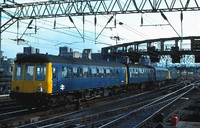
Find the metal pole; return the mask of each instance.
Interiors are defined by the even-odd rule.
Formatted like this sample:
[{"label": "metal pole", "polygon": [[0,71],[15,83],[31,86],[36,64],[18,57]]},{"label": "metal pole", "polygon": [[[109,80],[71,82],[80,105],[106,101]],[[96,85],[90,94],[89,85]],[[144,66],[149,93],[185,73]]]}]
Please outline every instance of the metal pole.
[{"label": "metal pole", "polygon": [[181,11],[180,20],[181,18],[181,37],[180,50],[182,50],[183,37],[183,11]]}]

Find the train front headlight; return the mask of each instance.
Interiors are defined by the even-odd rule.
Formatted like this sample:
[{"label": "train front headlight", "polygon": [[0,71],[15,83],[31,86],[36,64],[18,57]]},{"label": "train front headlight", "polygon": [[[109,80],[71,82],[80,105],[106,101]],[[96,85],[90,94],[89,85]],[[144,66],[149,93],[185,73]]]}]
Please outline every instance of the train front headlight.
[{"label": "train front headlight", "polygon": [[38,88],[38,92],[42,92],[43,90],[42,86],[39,86]]}]

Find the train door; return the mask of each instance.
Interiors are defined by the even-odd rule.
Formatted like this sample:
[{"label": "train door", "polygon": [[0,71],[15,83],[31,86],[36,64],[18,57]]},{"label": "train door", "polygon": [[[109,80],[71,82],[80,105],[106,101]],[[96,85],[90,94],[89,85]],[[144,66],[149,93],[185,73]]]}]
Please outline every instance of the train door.
[{"label": "train door", "polygon": [[53,93],[58,91],[58,67],[54,67],[53,65],[52,70],[52,75],[53,79],[52,77],[53,81]]}]

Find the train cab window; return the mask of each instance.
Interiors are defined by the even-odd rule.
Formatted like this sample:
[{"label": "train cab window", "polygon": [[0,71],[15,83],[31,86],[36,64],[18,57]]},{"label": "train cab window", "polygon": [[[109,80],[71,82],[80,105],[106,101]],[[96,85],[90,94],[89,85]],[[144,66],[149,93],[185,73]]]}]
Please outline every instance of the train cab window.
[{"label": "train cab window", "polygon": [[62,78],[68,78],[68,68],[64,66],[62,68]]},{"label": "train cab window", "polygon": [[116,72],[117,78],[119,74],[117,69]]},{"label": "train cab window", "polygon": [[86,68],[83,68],[83,76],[84,78],[88,78],[88,68],[84,67]]},{"label": "train cab window", "polygon": [[97,69],[96,68],[92,68],[92,76],[93,78],[97,77]]},{"label": "train cab window", "polygon": [[38,81],[44,81],[45,80],[46,70],[46,66],[44,65],[38,64],[36,65],[36,69],[35,80]]},{"label": "train cab window", "polygon": [[34,69],[34,65],[32,64],[27,64],[26,63],[25,68],[24,80],[33,80]]},{"label": "train cab window", "polygon": [[15,70],[15,75],[14,79],[17,80],[22,80],[23,66],[24,65],[16,65]]}]

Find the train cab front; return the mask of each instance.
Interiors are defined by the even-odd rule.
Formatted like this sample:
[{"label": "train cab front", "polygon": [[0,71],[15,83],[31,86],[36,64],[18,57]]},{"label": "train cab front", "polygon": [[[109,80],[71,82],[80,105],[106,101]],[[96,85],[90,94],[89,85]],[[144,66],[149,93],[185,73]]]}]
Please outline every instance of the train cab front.
[{"label": "train cab front", "polygon": [[40,104],[44,104],[48,94],[52,93],[52,75],[49,75],[51,70],[51,63],[15,63],[14,68],[14,70],[12,80],[12,84],[10,98],[13,99],[14,99],[23,104],[34,105],[39,103]]}]

